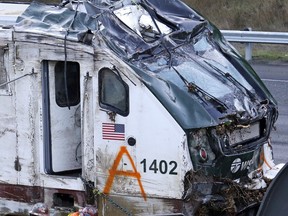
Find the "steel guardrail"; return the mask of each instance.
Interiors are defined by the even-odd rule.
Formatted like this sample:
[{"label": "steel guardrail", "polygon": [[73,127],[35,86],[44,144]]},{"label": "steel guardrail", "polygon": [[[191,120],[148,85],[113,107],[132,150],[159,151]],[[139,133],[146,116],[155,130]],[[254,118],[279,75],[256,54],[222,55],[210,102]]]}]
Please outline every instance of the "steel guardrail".
[{"label": "steel guardrail", "polygon": [[226,40],[230,42],[245,43],[245,59],[249,61],[250,60],[252,59],[252,45],[253,43],[276,44],[288,44],[288,32],[270,32],[256,31],[252,31],[251,28],[247,28],[247,31],[231,30],[221,30],[221,32],[226,39]]},{"label": "steel guardrail", "polygon": [[221,32],[228,41],[232,42],[236,42],[255,43],[260,43],[279,44],[288,44],[288,32],[272,32],[252,31],[248,31],[228,30],[221,30]]}]

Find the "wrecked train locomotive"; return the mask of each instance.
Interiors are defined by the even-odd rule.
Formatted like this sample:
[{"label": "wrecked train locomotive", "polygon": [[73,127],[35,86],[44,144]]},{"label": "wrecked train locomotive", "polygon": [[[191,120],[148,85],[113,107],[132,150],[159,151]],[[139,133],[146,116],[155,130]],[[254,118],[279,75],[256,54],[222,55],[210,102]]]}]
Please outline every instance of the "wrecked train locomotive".
[{"label": "wrecked train locomotive", "polygon": [[[0,101],[2,105],[0,112],[0,140],[2,151],[0,159],[3,168],[0,177],[0,211],[24,212],[36,202],[45,202],[52,208],[82,206],[88,203],[97,204],[100,214],[107,215],[118,213],[138,215],[175,214],[194,215],[201,205],[210,201],[226,202],[219,192],[224,189],[228,180],[237,184],[266,187],[262,175],[273,166],[270,156],[269,135],[272,127],[277,118],[277,103],[250,66],[223,37],[216,27],[179,0],[98,1],[73,4],[69,1],[58,6],[45,5],[34,2],[19,16],[14,26],[0,28],[0,64],[1,68]],[[242,211],[246,207],[235,205],[235,211]]]}]

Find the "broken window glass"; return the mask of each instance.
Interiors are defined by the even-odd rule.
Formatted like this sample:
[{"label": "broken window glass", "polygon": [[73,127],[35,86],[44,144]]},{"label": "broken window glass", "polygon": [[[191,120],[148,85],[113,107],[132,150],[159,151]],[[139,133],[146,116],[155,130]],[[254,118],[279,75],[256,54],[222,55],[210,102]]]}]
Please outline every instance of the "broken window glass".
[{"label": "broken window glass", "polygon": [[75,62],[66,62],[67,63],[66,68],[66,78],[65,75],[65,62],[57,62],[55,66],[55,96],[57,105],[61,107],[65,107],[76,106],[80,101],[80,68],[79,63]]},{"label": "broken window glass", "polygon": [[121,114],[119,115],[127,116],[129,112],[129,92],[128,85],[123,81],[119,75],[115,73],[111,70],[107,68],[104,68],[100,71],[99,76],[99,82],[100,102],[100,106],[107,109],[115,112]]}]

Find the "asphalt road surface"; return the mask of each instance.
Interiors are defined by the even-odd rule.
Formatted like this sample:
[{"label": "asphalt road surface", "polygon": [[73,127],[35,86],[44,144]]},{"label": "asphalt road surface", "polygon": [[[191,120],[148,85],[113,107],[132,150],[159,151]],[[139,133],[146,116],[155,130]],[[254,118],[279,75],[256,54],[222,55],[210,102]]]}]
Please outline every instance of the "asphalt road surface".
[{"label": "asphalt road surface", "polygon": [[276,130],[273,130],[271,137],[274,155],[274,159],[276,164],[280,163],[284,163],[288,162],[288,63],[251,63],[252,66],[257,73],[264,82],[278,103],[279,112],[279,116],[276,125]]}]

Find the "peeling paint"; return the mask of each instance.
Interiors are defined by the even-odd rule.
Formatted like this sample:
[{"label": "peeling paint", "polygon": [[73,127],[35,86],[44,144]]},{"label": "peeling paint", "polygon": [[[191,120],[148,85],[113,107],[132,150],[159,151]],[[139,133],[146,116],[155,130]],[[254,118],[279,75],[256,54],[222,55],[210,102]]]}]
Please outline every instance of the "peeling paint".
[{"label": "peeling paint", "polygon": [[16,171],[20,172],[21,170],[21,166],[18,155],[15,159],[14,163],[14,167]]},{"label": "peeling paint", "polygon": [[6,134],[7,132],[14,133],[15,133],[15,130],[6,128],[4,130],[0,131],[0,138]]}]

